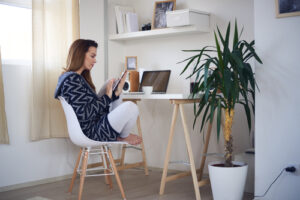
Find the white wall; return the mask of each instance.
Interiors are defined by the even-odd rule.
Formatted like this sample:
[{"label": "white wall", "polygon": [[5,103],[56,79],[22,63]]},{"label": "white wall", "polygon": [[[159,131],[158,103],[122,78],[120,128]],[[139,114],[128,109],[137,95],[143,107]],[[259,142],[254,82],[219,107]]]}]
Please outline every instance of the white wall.
[{"label": "white wall", "polygon": [[85,39],[90,39],[94,40],[98,43],[97,54],[96,58],[97,62],[94,66],[92,71],[92,75],[93,81],[98,90],[104,82],[104,61],[105,57],[104,52],[104,8],[103,4],[104,0],[81,0],[80,3],[80,38]]},{"label": "white wall", "polygon": [[[208,45],[214,45],[213,32],[205,34],[199,34],[150,39],[144,39],[122,42],[109,41],[109,76],[117,76],[124,69],[125,63],[125,56],[138,56],[138,68],[143,68],[148,70],[161,69],[172,69],[168,92],[179,93],[187,93],[189,90],[189,80],[185,80],[185,76],[178,76],[185,65],[176,63],[188,57],[190,54],[182,52],[183,49],[198,49]],[[155,167],[163,167],[163,163],[165,155],[173,108],[168,100],[161,100],[157,101],[145,100],[139,104],[141,116],[141,124],[143,132],[148,164]],[[243,35],[244,39],[249,40],[253,40],[254,36],[253,11],[253,2],[245,0],[212,0],[208,1],[202,0],[176,0],[176,9],[191,8],[209,12],[211,13],[211,27],[215,28],[216,23],[224,33],[228,22],[237,18],[239,26],[245,28]],[[111,34],[115,32],[114,4],[123,5],[128,5],[134,7],[138,14],[140,25],[146,23],[151,22],[155,0],[127,0],[125,1],[109,0],[109,15],[110,25],[109,30]],[[251,146],[244,110],[238,107],[235,118],[233,129],[235,153],[239,153]],[[177,120],[174,143],[171,160],[181,160],[188,161],[183,134],[183,130],[179,116]],[[199,133],[199,125],[195,130],[191,132],[193,150],[196,157],[196,166],[200,165],[200,155],[203,142],[202,137]],[[214,127],[212,136],[209,148],[209,152],[223,152],[223,137],[217,144],[216,133],[216,128]],[[186,105],[185,109],[190,130],[192,130],[193,114],[193,105]],[[181,167],[174,165],[169,167],[179,169],[188,169],[185,167]],[[207,160],[213,160],[218,159],[215,157],[211,157]],[[134,158],[129,157],[128,161]]]},{"label": "white wall", "polygon": [[[256,124],[255,131],[256,135],[255,142],[256,154],[255,195],[259,196],[263,194],[282,169],[291,164],[296,164],[300,170],[299,142],[300,140],[299,127],[300,117],[300,94],[298,84],[300,74],[299,57],[300,53],[299,49],[300,45],[300,16],[285,18],[275,18],[275,0],[256,0],[254,4],[255,28],[256,49],[261,57],[264,64],[256,66],[257,82],[261,91],[256,93]],[[274,184],[264,199],[281,200],[295,200],[300,198],[300,172],[294,175],[285,172]]]},{"label": "white wall", "polygon": [[[3,65],[3,73],[8,130],[10,139],[10,145],[0,145],[0,158],[1,162],[0,169],[0,187],[4,190],[6,186],[13,186],[19,184],[67,175],[72,173],[79,149],[71,143],[69,139],[50,139],[34,142],[29,141],[29,130],[30,118],[29,111],[31,66],[21,66]],[[103,84],[104,76],[103,70],[104,56],[102,51],[103,47],[103,36],[101,27],[103,24],[103,18],[101,10],[103,9],[101,1],[92,1],[83,0],[80,5],[80,25],[81,38],[86,38],[93,39],[99,42],[97,62],[92,72],[93,79],[97,89]]]},{"label": "white wall", "polygon": [[72,172],[78,149],[74,147],[68,139],[50,139],[34,142],[29,141],[30,108],[29,104],[30,96],[30,88],[31,68],[28,66],[3,65],[3,77],[7,119],[10,141],[10,145],[0,145],[0,158],[1,162],[0,169],[0,188],[6,186],[14,185],[34,181],[61,176],[72,173]]}]

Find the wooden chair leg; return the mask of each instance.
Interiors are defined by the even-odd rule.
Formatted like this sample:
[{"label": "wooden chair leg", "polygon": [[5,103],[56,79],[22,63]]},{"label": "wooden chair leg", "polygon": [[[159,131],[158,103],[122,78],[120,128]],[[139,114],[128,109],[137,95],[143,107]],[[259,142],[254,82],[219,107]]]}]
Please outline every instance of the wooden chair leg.
[{"label": "wooden chair leg", "polygon": [[124,166],[125,162],[124,164],[125,156],[126,148],[126,144],[125,144],[123,145],[122,146],[122,150],[121,159],[120,166]]},{"label": "wooden chair leg", "polygon": [[[105,176],[106,184],[110,186],[109,187],[111,190],[113,187],[112,182],[111,175],[107,175]],[[106,161],[107,166],[109,166],[109,160],[107,156],[107,153],[106,155],[105,153],[104,158]],[[106,169],[105,172],[107,174],[111,173],[112,172],[108,169]],[[103,148],[103,151],[106,152],[105,148]],[[103,161],[103,167],[104,165],[104,159]]]},{"label": "wooden chair leg", "polygon": [[76,163],[74,169],[71,182],[69,187],[68,192],[71,193],[73,188],[74,183],[77,175],[77,170],[80,160],[82,152],[82,148],[80,148],[80,149]]},{"label": "wooden chair leg", "polygon": [[87,164],[89,154],[88,156],[88,153],[90,153],[86,150],[85,150],[83,159],[82,164],[82,169],[80,177],[80,184],[79,189],[78,200],[82,200],[81,199],[83,188],[84,182],[86,174]]},{"label": "wooden chair leg", "polygon": [[119,175],[114,161],[111,150],[110,149],[109,147],[108,149],[108,153],[111,164],[114,171],[117,183],[121,192],[121,194],[123,199],[126,199],[124,191]]}]

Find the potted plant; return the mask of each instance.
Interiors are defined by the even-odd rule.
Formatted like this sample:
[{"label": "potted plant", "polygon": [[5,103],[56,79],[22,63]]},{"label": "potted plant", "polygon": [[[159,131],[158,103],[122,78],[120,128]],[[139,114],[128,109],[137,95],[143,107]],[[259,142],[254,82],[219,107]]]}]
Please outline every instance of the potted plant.
[{"label": "potted plant", "polygon": [[[194,108],[195,117],[194,122],[194,127],[198,117],[202,114],[202,120],[200,130],[201,132],[205,123],[213,120],[215,111],[217,114],[217,138],[219,139],[221,123],[221,116],[225,113],[225,121],[223,129],[225,148],[225,162],[219,163],[214,163],[209,165],[209,173],[213,194],[215,200],[222,199],[242,199],[247,172],[247,165],[232,161],[233,147],[233,140],[231,132],[235,109],[235,105],[239,104],[243,105],[247,118],[249,132],[251,128],[251,121],[250,106],[254,110],[255,87],[256,85],[255,78],[249,60],[253,58],[260,63],[262,63],[260,59],[257,55],[254,48],[254,40],[249,43],[245,40],[241,40],[241,36],[242,30],[239,36],[237,22],[235,21],[233,40],[230,42],[230,22],[228,24],[225,37],[223,37],[218,27],[214,34],[216,47],[206,46],[198,50],[183,50],[187,52],[196,52],[197,54],[186,59],[181,62],[187,62],[182,74],[191,66],[193,66],[192,71],[188,78],[192,76],[196,76],[192,92],[193,97],[200,93],[204,93],[200,101]],[[229,190],[237,187],[242,191],[234,191],[234,196],[224,197],[231,194]],[[244,174],[244,178],[240,178],[239,175],[232,175],[236,171],[241,171],[240,173]],[[215,180],[215,178],[222,179],[221,175],[230,175],[222,180]],[[248,98],[249,93],[252,97],[252,101]],[[231,186],[235,181],[238,186]],[[223,191],[216,191],[221,188]]]}]

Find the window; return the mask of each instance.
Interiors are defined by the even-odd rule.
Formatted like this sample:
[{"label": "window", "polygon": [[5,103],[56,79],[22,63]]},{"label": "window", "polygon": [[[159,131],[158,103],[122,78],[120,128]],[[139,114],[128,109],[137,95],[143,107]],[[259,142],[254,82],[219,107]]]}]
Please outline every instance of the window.
[{"label": "window", "polygon": [[0,25],[1,29],[0,33],[0,37],[1,55],[3,64],[14,65],[31,65],[32,55],[32,11],[30,8],[20,7],[10,5],[0,4]]}]

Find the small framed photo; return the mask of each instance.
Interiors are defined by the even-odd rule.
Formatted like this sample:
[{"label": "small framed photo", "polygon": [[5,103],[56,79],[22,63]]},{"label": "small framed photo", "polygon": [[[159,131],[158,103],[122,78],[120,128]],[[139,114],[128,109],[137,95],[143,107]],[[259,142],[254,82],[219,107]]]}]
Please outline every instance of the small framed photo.
[{"label": "small framed photo", "polygon": [[168,0],[164,1],[161,1],[155,2],[154,11],[152,21],[152,29],[165,28],[167,27],[166,16],[166,11],[171,11],[175,10],[176,6],[176,0]]},{"label": "small framed photo", "polygon": [[276,13],[276,17],[279,18],[285,17],[298,16],[300,15],[300,0],[275,0]]},{"label": "small framed photo", "polygon": [[126,59],[126,70],[130,71],[137,70],[137,56],[127,56]]}]

